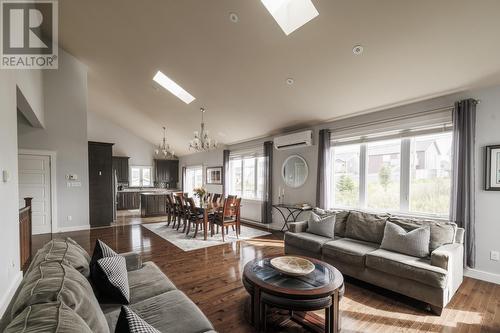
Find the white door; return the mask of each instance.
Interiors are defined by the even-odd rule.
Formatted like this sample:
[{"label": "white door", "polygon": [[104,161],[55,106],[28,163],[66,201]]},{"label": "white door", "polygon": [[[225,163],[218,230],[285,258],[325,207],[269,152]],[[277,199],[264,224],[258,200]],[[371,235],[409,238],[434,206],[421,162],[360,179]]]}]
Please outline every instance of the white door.
[{"label": "white door", "polygon": [[19,207],[21,208],[25,206],[24,197],[32,197],[32,233],[36,234],[51,233],[51,200],[50,157],[41,155],[31,155],[19,154]]}]

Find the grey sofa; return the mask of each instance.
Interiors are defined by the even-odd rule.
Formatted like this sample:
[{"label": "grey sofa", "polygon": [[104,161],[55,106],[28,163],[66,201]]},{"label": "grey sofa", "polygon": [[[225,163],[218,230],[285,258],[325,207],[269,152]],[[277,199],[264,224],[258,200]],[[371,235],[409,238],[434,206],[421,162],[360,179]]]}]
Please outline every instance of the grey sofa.
[{"label": "grey sofa", "polygon": [[[285,233],[285,253],[319,258],[335,266],[344,274],[375,285],[400,293],[429,304],[433,312],[439,315],[458,289],[463,279],[463,248],[464,230],[449,222],[413,219],[388,215],[379,215],[356,211],[337,211],[333,239],[308,232],[308,221],[303,221],[290,224],[290,231]],[[386,221],[390,221],[408,230],[424,225],[430,227],[430,256],[425,258],[418,258],[380,248]]]},{"label": "grey sofa", "polygon": [[[70,238],[63,240],[52,240],[37,252],[20,285],[0,322],[0,332],[103,332],[114,332],[122,304],[99,304],[88,279],[90,258],[86,251]],[[151,325],[162,332],[214,332],[212,324],[195,304],[169,280],[153,262],[142,263],[140,255],[133,253],[120,254],[126,259],[130,292],[130,308]]]}]

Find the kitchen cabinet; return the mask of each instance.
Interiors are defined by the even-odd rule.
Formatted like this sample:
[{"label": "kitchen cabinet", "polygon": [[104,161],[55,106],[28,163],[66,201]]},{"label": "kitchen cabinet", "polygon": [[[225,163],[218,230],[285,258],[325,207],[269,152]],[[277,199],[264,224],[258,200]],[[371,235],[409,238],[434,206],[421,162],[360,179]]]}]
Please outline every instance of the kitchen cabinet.
[{"label": "kitchen cabinet", "polygon": [[176,187],[176,184],[179,180],[179,160],[161,160],[155,159],[155,181],[160,182],[168,183]]},{"label": "kitchen cabinet", "polygon": [[91,227],[108,226],[113,222],[113,195],[112,172],[112,148],[113,144],[109,143],[93,142],[88,141],[89,184],[89,218]]},{"label": "kitchen cabinet", "polygon": [[126,210],[139,209],[140,205],[140,192],[138,191],[121,191],[117,193],[117,210]]},{"label": "kitchen cabinet", "polygon": [[128,183],[129,181],[129,157],[115,156],[113,156],[112,160],[113,166],[113,170],[116,170],[117,175],[117,179],[119,183]]},{"label": "kitchen cabinet", "polygon": [[167,193],[141,193],[140,197],[141,203],[141,217],[158,216],[163,216],[167,214],[167,204],[166,206],[167,198],[166,199]]}]

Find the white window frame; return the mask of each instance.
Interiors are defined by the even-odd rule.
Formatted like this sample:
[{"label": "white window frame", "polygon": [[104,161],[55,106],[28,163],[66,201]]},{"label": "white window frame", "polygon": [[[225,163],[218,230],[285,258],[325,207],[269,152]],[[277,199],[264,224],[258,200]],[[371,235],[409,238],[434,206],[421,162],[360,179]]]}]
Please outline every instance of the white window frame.
[{"label": "white window frame", "polygon": [[[235,158],[230,158],[230,164],[234,163],[238,160],[240,162],[241,174],[241,187],[239,188],[241,195],[242,199],[249,201],[254,201],[261,202],[265,199],[258,197],[258,159],[264,157],[259,154],[250,154],[245,156],[239,156]],[[249,197],[244,195],[244,184],[245,180],[244,167],[244,159],[254,158],[254,172],[253,174],[254,180],[253,197]],[[232,180],[229,180],[229,194],[235,194],[236,188],[233,188],[233,184]],[[232,174],[230,169],[229,174],[230,175]]]},{"label": "white window frame", "polygon": [[[400,206],[399,210],[389,212],[403,216],[416,217],[423,217],[446,220],[450,218],[449,214],[444,215],[440,214],[424,213],[410,212],[410,195],[411,173],[411,144],[412,138],[431,134],[448,133],[452,132],[451,127],[445,126],[440,129],[431,129],[408,133],[407,135],[397,134],[399,135],[380,136],[371,140],[360,138],[343,140],[337,143],[334,142],[330,150],[331,157],[330,161],[334,161],[334,153],[335,147],[354,144],[360,144],[359,171],[359,207],[336,206],[335,201],[335,163],[332,163],[331,172],[331,203],[333,207],[341,209],[358,209],[367,210],[367,177],[368,170],[367,165],[368,157],[367,146],[368,142],[383,141],[396,138],[401,138],[400,165],[401,170],[400,179]],[[374,209],[370,209],[370,211],[387,213],[386,211]]]},{"label": "white window frame", "polygon": [[[153,171],[153,167],[152,166],[144,165],[131,165],[129,168],[129,182],[130,186],[135,187],[154,187]],[[137,167],[140,171],[140,178],[139,185],[132,185],[132,169]],[[143,179],[143,170],[146,169],[150,169],[151,179],[150,181],[152,183],[149,185],[144,186]]]},{"label": "white window frame", "polygon": [[204,169],[203,165],[192,165],[190,166],[186,166],[185,169],[185,173],[184,171],[182,182],[183,180],[183,186],[184,192],[186,192],[192,195],[192,190],[194,189],[189,189],[189,191],[186,187],[186,182],[188,170],[201,170],[202,179],[201,184],[200,186],[203,187],[205,183],[204,170]]}]

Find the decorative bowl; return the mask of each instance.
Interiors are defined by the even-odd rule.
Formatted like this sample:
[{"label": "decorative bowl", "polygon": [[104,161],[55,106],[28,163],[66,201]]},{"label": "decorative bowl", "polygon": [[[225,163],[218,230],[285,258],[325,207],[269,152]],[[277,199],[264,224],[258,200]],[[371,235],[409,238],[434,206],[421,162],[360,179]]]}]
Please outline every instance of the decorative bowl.
[{"label": "decorative bowl", "polygon": [[300,257],[290,256],[280,256],[282,257],[277,257],[270,260],[271,266],[278,271],[283,274],[291,276],[303,276],[309,274],[315,270],[315,265],[310,261],[306,259]]}]

